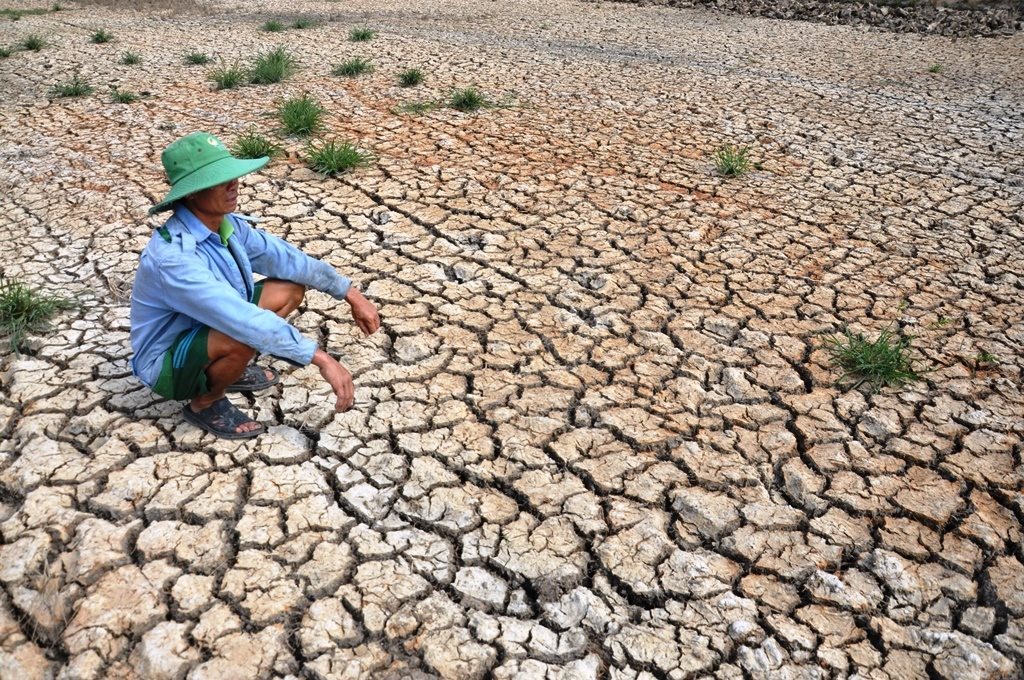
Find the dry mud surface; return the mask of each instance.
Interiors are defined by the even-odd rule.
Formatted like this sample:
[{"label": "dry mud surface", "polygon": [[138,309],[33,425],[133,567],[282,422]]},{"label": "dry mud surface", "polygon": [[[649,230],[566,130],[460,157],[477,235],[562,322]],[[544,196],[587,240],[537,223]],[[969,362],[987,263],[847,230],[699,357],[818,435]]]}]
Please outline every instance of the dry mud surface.
[{"label": "dry mud surface", "polygon": [[[51,47],[0,60],[0,265],[4,274],[82,297],[83,305],[0,365],[0,676],[6,678],[826,678],[1018,678],[1024,654],[1022,301],[1024,41],[1020,38],[962,41],[678,10],[573,3],[423,2],[303,4],[300,11],[334,17],[318,28],[268,35],[257,28],[278,11],[270,3],[171,18],[79,9],[0,23],[0,42],[11,45],[31,31],[50,36]],[[255,443],[220,442],[181,422],[178,404],[157,399],[130,374],[126,293],[151,227],[144,210],[165,192],[158,152],[177,136],[202,128],[230,140],[251,126],[276,135],[275,102],[307,90],[328,106],[327,135],[351,139],[377,156],[372,166],[332,180],[305,169],[299,140],[284,139],[290,154],[244,182],[242,211],[265,217],[264,226],[351,274],[381,309],[384,331],[360,338],[344,304],[312,293],[294,323],[348,361],[358,387],[356,408],[338,416],[314,369],[285,370],[283,383],[247,404],[270,431]],[[911,334],[924,381],[876,393],[838,389],[820,335],[847,325],[873,334],[896,323]],[[279,43],[294,49],[304,68],[285,84],[218,92],[181,55],[196,48],[233,62]],[[393,113],[393,107],[472,84],[510,105],[469,115],[443,108],[419,116]],[[726,142],[750,144],[761,168],[735,180],[715,175],[710,153]],[[99,89],[91,97],[47,101],[48,89],[77,72]],[[370,57],[377,71],[358,80],[332,77],[330,68],[350,56]],[[421,88],[399,89],[394,74],[412,65],[428,73]],[[152,94],[134,105],[110,102],[110,85]],[[371,43],[349,43],[347,31],[363,23],[381,31]],[[88,43],[96,26],[114,32],[113,44]],[[141,53],[141,66],[117,65],[124,49]]]}]

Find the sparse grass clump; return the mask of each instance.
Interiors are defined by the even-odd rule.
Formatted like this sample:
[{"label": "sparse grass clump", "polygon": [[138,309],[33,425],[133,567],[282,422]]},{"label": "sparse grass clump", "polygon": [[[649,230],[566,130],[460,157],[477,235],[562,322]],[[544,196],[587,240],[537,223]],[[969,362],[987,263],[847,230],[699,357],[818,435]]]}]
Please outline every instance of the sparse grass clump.
[{"label": "sparse grass clump", "polygon": [[421,84],[424,80],[424,73],[419,69],[411,68],[401,71],[398,77],[399,84],[403,87],[411,87]]},{"label": "sparse grass clump", "polygon": [[372,155],[361,151],[351,143],[329,140],[319,145],[309,144],[306,150],[306,160],[312,169],[326,175],[335,175],[357,167],[362,167],[368,165],[372,159]]},{"label": "sparse grass clump", "polygon": [[113,39],[113,34],[103,29],[96,29],[90,36],[90,42],[97,44],[103,44],[111,42]]},{"label": "sparse grass clump", "polygon": [[200,52],[194,51],[185,54],[185,62],[194,65],[203,65],[208,63],[212,60],[207,54]]},{"label": "sparse grass clump", "polygon": [[51,95],[56,98],[69,98],[85,96],[93,92],[94,88],[85,81],[77,74],[76,74],[71,81],[59,84],[54,86],[51,91]]},{"label": "sparse grass clump", "polygon": [[300,97],[291,98],[283,101],[279,109],[279,115],[286,133],[301,136],[308,136],[320,128],[322,124],[321,119],[326,110],[320,105],[318,101],[308,94],[304,94]]},{"label": "sparse grass clump", "polygon": [[128,104],[139,100],[141,98],[138,94],[128,91],[123,91],[115,87],[111,88],[111,97],[113,101],[117,103]]},{"label": "sparse grass clump", "polygon": [[281,82],[296,70],[297,64],[293,56],[283,47],[280,46],[258,55],[250,72],[249,79],[252,84],[269,84]]},{"label": "sparse grass clump", "polygon": [[349,33],[349,40],[353,42],[363,42],[372,40],[376,35],[378,31],[366,27],[352,28]]},{"label": "sparse grass clump", "polygon": [[246,72],[237,62],[230,66],[224,64],[210,71],[208,78],[214,82],[217,90],[231,89],[235,88],[242,84],[246,78]]},{"label": "sparse grass clump", "polygon": [[138,53],[127,51],[121,55],[120,62],[123,65],[136,65],[142,63],[142,57]]},{"label": "sparse grass clump", "polygon": [[874,392],[886,385],[899,386],[920,378],[921,374],[915,370],[909,354],[910,344],[913,337],[888,329],[883,330],[875,340],[869,340],[864,334],[852,332],[847,328],[842,334],[825,336],[824,346],[834,364],[844,371],[836,383],[849,379],[856,379],[853,389],[867,382]]},{"label": "sparse grass clump", "polygon": [[466,88],[461,90],[456,90],[450,97],[448,104],[450,107],[463,112],[473,112],[491,106],[491,104],[487,97],[474,88]]},{"label": "sparse grass clump", "polygon": [[729,177],[739,176],[750,170],[752,166],[749,156],[750,148],[746,146],[740,147],[728,144],[721,147],[715,152],[714,157],[716,169],[721,175]]},{"label": "sparse grass clump", "polygon": [[11,56],[12,52],[11,48],[5,47],[0,47],[0,59],[5,59]]},{"label": "sparse grass clump", "polygon": [[943,72],[944,68],[941,64],[936,63],[931,65],[928,69],[929,73],[938,74]]},{"label": "sparse grass clump", "polygon": [[339,76],[353,77],[373,71],[373,67],[369,60],[358,57],[353,57],[345,62],[341,63],[332,70],[332,74]]},{"label": "sparse grass clump", "polygon": [[21,41],[19,45],[23,50],[32,51],[39,51],[48,45],[47,44],[46,40],[42,37],[36,34],[32,34],[27,36]]},{"label": "sparse grass clump", "polygon": [[0,10],[0,15],[13,21],[18,21],[22,16],[31,15],[39,15],[47,13],[48,10],[39,8],[27,9],[15,9],[5,8]]},{"label": "sparse grass clump", "polygon": [[440,106],[437,102],[431,101],[419,101],[417,102],[411,102],[398,106],[393,110],[397,113],[405,113],[422,114],[436,109]]},{"label": "sparse grass clump", "polygon": [[277,20],[267,20],[262,26],[262,30],[265,32],[280,32],[286,29],[283,23]]},{"label": "sparse grass clump", "polygon": [[46,294],[37,290],[18,280],[5,280],[0,276],[0,336],[7,337],[9,350],[18,353],[24,341],[26,334],[46,330],[50,319],[60,311],[72,309],[78,305],[75,301],[59,296]]},{"label": "sparse grass clump", "polygon": [[293,21],[291,27],[295,29],[305,29],[314,27],[318,25],[317,21],[305,17],[301,17]]},{"label": "sparse grass clump", "polygon": [[281,148],[271,140],[258,133],[253,129],[249,129],[247,132],[237,138],[231,150],[236,157],[246,159],[250,159],[261,158],[265,156],[272,157],[280,153]]}]

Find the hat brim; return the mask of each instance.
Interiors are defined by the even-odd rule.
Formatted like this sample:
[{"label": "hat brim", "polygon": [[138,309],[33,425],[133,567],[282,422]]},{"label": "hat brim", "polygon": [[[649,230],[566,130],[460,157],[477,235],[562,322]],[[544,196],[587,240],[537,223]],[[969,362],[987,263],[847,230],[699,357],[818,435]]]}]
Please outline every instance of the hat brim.
[{"label": "hat brim", "polygon": [[189,195],[238,178],[260,169],[269,162],[269,157],[263,157],[255,159],[238,159],[229,156],[220,159],[198,169],[187,175],[174,184],[164,199],[149,209],[150,215],[170,209],[173,203]]}]

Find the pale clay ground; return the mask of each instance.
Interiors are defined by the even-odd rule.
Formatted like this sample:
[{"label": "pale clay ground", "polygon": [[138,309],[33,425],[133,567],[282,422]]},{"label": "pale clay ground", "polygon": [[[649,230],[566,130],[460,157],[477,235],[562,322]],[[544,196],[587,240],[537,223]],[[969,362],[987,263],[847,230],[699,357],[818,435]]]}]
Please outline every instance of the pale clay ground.
[{"label": "pale clay ground", "polygon": [[[257,31],[274,4],[170,18],[81,9],[0,24],[0,45],[42,32],[53,46],[0,61],[0,270],[83,300],[20,358],[5,353],[0,364],[0,677],[7,678],[825,678],[1019,678],[1024,652],[1023,318],[1024,38],[961,41],[621,4],[396,2],[304,3],[296,10],[335,19],[317,28],[272,35]],[[270,432],[254,443],[220,442],[181,422],[178,404],[157,399],[130,374],[126,293],[151,227],[144,210],[165,192],[158,152],[175,137],[201,128],[231,140],[250,126],[275,135],[274,102],[308,90],[329,108],[326,135],[352,139],[378,158],[371,167],[331,180],[303,168],[300,140],[285,140],[290,154],[244,182],[242,211],[354,277],[382,310],[383,332],[360,338],[343,303],[312,293],[294,322],[350,365],[358,387],[356,408],[338,416],[314,369],[285,370],[283,384],[248,401]],[[875,394],[836,388],[820,335],[845,325],[874,333],[898,321],[912,334],[925,381]],[[183,65],[182,53],[197,48],[233,62],[279,43],[294,49],[304,68],[285,84],[212,93],[203,68]],[[472,84],[512,105],[469,115],[443,109],[420,116],[393,114],[392,107]],[[725,142],[749,144],[763,168],[737,180],[716,177],[709,154]],[[99,89],[86,99],[47,101],[47,91],[77,71]],[[359,79],[332,78],[329,68],[354,54],[371,58],[377,71]],[[427,72],[424,87],[399,89],[394,74],[412,65]],[[109,102],[113,84],[153,95],[129,106]],[[363,23],[381,32],[370,44],[349,43],[347,31]],[[87,42],[95,26],[115,33],[110,45]],[[144,56],[139,67],[115,63],[125,49]]]}]

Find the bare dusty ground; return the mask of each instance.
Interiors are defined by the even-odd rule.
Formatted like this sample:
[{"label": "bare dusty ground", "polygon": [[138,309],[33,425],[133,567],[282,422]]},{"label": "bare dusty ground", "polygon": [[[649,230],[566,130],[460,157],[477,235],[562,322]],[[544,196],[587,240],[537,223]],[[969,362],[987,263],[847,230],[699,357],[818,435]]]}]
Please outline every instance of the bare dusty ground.
[{"label": "bare dusty ground", "polygon": [[[1024,336],[1024,38],[961,41],[624,5],[421,1],[253,4],[197,15],[160,16],[75,8],[0,24],[0,46],[39,32],[51,46],[0,60],[0,272],[82,300],[22,354],[0,359],[0,678],[135,678],[958,678],[1019,677],[1024,655],[1024,554],[1021,547]],[[228,443],[204,436],[130,375],[127,298],[137,258],[155,226],[144,211],[166,191],[158,153],[181,134],[203,129],[230,141],[251,126],[282,140],[289,153],[244,183],[242,211],[355,278],[382,310],[384,332],[362,339],[342,303],[313,292],[294,323],[349,363],[358,387],[356,408],[338,416],[314,369],[283,369],[284,383],[246,404],[271,430],[256,442]],[[877,392],[838,386],[821,337],[844,326],[873,335],[888,327],[911,334],[922,381]],[[371,166],[332,180],[305,169],[301,140],[280,137],[274,112],[279,99],[309,91],[329,109],[323,138],[351,139],[377,157]],[[202,50],[231,64],[277,44],[295,51],[303,69],[283,84],[214,92],[203,67],[184,64],[185,51]],[[506,105],[467,115],[444,107],[421,115],[395,113],[395,107],[473,85]],[[715,174],[711,153],[725,143],[750,145],[759,169],[736,179]],[[262,21],[303,14],[327,19],[317,28],[263,34]],[[49,88],[78,74],[98,89],[86,98],[48,100]],[[353,55],[370,58],[377,70],[354,80],[330,76],[331,67]],[[398,88],[396,72],[415,65],[428,75],[419,88]],[[113,104],[110,86],[150,94],[135,104]],[[347,42],[348,29],[362,24],[380,31],[370,43]],[[112,31],[114,43],[89,43],[94,28]],[[117,64],[126,49],[141,54],[140,66]]]}]

